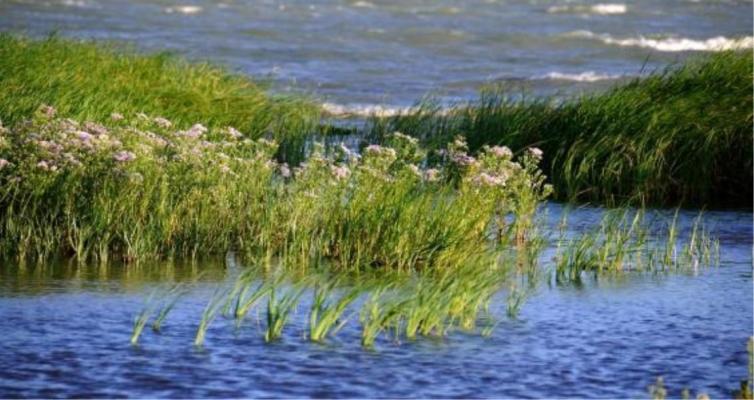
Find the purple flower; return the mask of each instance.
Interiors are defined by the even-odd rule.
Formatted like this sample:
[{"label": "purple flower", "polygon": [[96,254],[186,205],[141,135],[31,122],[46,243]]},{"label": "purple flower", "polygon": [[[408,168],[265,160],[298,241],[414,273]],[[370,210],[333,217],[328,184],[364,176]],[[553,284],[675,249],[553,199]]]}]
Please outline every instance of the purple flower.
[{"label": "purple flower", "polygon": [[114,159],[119,162],[128,162],[132,161],[136,158],[135,154],[129,151],[121,151],[113,155]]}]

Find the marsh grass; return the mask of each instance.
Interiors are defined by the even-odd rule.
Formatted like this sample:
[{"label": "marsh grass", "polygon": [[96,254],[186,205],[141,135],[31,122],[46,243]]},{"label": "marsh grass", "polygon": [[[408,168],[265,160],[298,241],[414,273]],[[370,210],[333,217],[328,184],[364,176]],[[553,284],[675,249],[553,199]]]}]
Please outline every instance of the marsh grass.
[{"label": "marsh grass", "polygon": [[194,344],[195,346],[199,347],[203,346],[206,336],[207,330],[211,324],[220,312],[228,290],[222,285],[218,285],[205,308],[202,314],[195,337]]},{"label": "marsh grass", "polygon": [[286,289],[275,286],[269,292],[267,304],[266,320],[267,324],[264,336],[265,342],[270,342],[278,340],[282,335],[283,329],[287,323],[291,313],[297,305],[304,292],[304,287],[295,285]]},{"label": "marsh grass", "polygon": [[365,289],[361,287],[357,286],[347,289],[343,289],[341,294],[337,295],[335,294],[338,281],[326,281],[315,284],[309,320],[309,337],[311,341],[318,342],[323,342],[328,336],[336,334],[349,321],[350,316],[344,317],[344,314],[352,303],[357,300]]},{"label": "marsh grass", "polygon": [[678,206],[705,205],[719,207],[751,207],[752,191],[752,53],[729,51],[691,60],[613,88],[604,93],[586,94],[563,101],[548,98],[514,97],[503,87],[486,88],[476,100],[455,106],[449,111],[430,101],[420,104],[412,113],[389,118],[374,118],[370,130],[371,140],[378,141],[385,134],[397,130],[421,139],[430,148],[437,148],[459,132],[466,134],[472,153],[487,145],[506,145],[517,151],[533,146],[541,147],[546,154],[543,169],[554,186],[556,199],[600,202],[612,206],[625,204]]},{"label": "marsh grass", "polygon": [[717,265],[719,261],[719,242],[704,225],[702,213],[694,220],[687,237],[680,237],[678,223],[678,210],[669,221],[661,217],[665,221],[648,221],[644,210],[615,209],[605,212],[598,227],[569,239],[562,232],[557,245],[554,273],[557,282],[567,282],[580,283],[585,273],[591,273],[595,276],[617,274],[629,271],[646,271],[659,272],[671,270],[690,270],[695,271],[701,266]]},{"label": "marsh grass", "polygon": [[177,128],[184,129],[199,121],[211,128],[234,127],[253,139],[265,136],[275,137],[281,144],[281,153],[300,159],[304,137],[314,131],[319,121],[319,107],[305,99],[268,94],[264,85],[241,75],[231,73],[222,68],[205,63],[188,63],[166,53],[141,55],[132,49],[112,44],[75,41],[54,36],[39,40],[35,40],[3,34],[0,37],[0,88],[0,119],[12,126],[23,121],[43,103],[55,105],[62,116],[79,120],[88,120],[102,123],[109,120],[112,113],[128,115],[143,113],[169,118]]},{"label": "marsh grass", "polygon": [[134,318],[132,334],[130,340],[131,345],[136,346],[141,335],[155,309],[154,301],[157,296],[157,291],[153,291],[146,300],[142,309]]}]

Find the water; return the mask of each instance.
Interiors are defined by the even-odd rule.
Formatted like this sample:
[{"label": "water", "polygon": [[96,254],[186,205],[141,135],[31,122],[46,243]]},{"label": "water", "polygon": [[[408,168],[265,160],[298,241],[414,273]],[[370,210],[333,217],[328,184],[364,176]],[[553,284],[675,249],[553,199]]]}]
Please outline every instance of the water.
[{"label": "water", "polygon": [[[716,268],[672,274],[626,274],[620,279],[594,281],[582,287],[540,285],[516,321],[505,318],[503,296],[493,303],[493,311],[501,320],[491,337],[454,333],[442,340],[423,339],[397,344],[382,337],[373,352],[360,348],[358,325],[355,320],[326,345],[312,344],[303,339],[310,297],[306,296],[279,343],[265,344],[255,316],[235,335],[228,321],[219,318],[211,328],[203,351],[191,346],[200,315],[216,283],[227,275],[222,262],[202,262],[197,265],[145,267],[79,267],[70,263],[41,267],[0,266],[0,318],[3,322],[0,355],[0,397],[436,397],[447,398],[500,397],[581,397],[644,398],[657,375],[663,375],[671,396],[678,396],[683,386],[708,393],[713,398],[727,398],[746,375],[746,339],[752,335],[752,213],[714,212],[707,214],[707,223],[721,239],[721,265]],[[160,335],[146,329],[137,348],[128,345],[132,320],[153,288],[170,281],[198,282],[169,317]],[[574,233],[594,225],[601,211],[587,208],[570,212],[570,226]],[[549,205],[549,226],[556,225],[562,209],[557,205]],[[685,234],[696,213],[691,210],[680,215]],[[198,271],[208,271],[198,279]]]},{"label": "water", "polygon": [[209,59],[238,71],[271,80],[275,92],[302,91],[316,95],[333,113],[362,112],[390,112],[409,105],[428,93],[448,102],[473,97],[481,86],[494,82],[509,82],[540,94],[600,89],[614,84],[619,80],[681,61],[689,56],[725,47],[751,47],[752,2],[747,0],[644,0],[640,1],[548,0],[319,0],[310,2],[283,0],[1,0],[0,5],[0,31],[44,35],[54,31],[66,36],[126,41],[146,50],[168,50],[195,59]]}]

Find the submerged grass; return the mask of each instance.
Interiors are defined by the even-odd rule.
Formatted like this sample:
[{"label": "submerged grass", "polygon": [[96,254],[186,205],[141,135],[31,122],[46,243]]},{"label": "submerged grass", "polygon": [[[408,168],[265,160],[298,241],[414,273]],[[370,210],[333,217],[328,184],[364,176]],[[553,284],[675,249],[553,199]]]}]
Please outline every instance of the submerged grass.
[{"label": "submerged grass", "polygon": [[281,151],[293,154],[300,151],[304,136],[314,131],[319,121],[319,107],[303,99],[270,95],[262,85],[247,78],[208,64],[189,64],[165,53],[145,55],[114,45],[74,41],[53,36],[43,40],[34,40],[0,33],[0,118],[10,126],[20,123],[35,111],[40,104],[55,104],[60,115],[74,119],[101,122],[108,121],[112,113],[128,115],[143,113],[167,118],[179,128],[184,129],[199,121],[211,128],[234,127],[250,138],[258,138],[268,134],[283,144]]},{"label": "submerged grass", "polygon": [[410,114],[372,120],[371,136],[375,140],[396,130],[421,139],[432,147],[446,142],[458,132],[465,134],[473,151],[485,145],[508,145],[515,151],[533,146],[541,147],[546,154],[542,169],[549,175],[558,199],[601,202],[609,205],[636,204],[676,206],[680,204],[751,208],[752,202],[752,53],[729,51],[694,60],[614,88],[604,93],[583,95],[566,101],[509,97],[503,88],[493,88],[483,91],[479,99],[447,110],[430,102],[422,104]]}]

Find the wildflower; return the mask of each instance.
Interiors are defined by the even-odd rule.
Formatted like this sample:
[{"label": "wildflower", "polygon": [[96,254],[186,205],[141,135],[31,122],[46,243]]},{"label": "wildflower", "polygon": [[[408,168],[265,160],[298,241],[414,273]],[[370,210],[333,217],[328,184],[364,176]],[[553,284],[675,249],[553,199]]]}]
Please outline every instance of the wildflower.
[{"label": "wildflower", "polygon": [[96,135],[100,135],[107,134],[108,132],[107,128],[100,124],[92,122],[85,122],[84,127],[87,131],[92,133]]},{"label": "wildflower", "polygon": [[228,166],[223,164],[220,168],[221,172],[226,173],[226,174],[231,172],[231,170]]},{"label": "wildflower", "polygon": [[77,137],[81,142],[89,142],[93,137],[90,133],[83,131],[79,131],[75,133]]},{"label": "wildflower", "polygon": [[44,104],[40,107],[39,111],[46,117],[51,119],[55,116],[57,111],[54,107]]},{"label": "wildflower", "polygon": [[206,133],[208,129],[204,126],[200,124],[195,124],[190,129],[186,131],[179,132],[179,134],[181,134],[187,137],[192,138],[197,138],[201,136],[205,133]]},{"label": "wildflower", "polygon": [[404,134],[400,132],[397,131],[393,133],[393,136],[398,139],[401,139],[407,141],[412,144],[417,144],[418,140],[415,138],[411,136]]},{"label": "wildflower", "polygon": [[429,182],[434,182],[439,180],[440,171],[436,169],[432,168],[425,170],[424,177],[424,179]]},{"label": "wildflower", "polygon": [[160,127],[164,129],[170,128],[172,125],[171,121],[163,117],[155,117],[154,120],[155,124]]},{"label": "wildflower", "polygon": [[506,146],[494,146],[489,149],[489,152],[497,157],[502,158],[510,159],[513,155],[511,149]]},{"label": "wildflower", "polygon": [[471,166],[475,164],[476,164],[477,160],[473,157],[466,154],[458,154],[453,157],[453,161],[461,166]]},{"label": "wildflower", "polygon": [[119,162],[128,162],[132,161],[136,158],[135,154],[129,151],[120,151],[113,156],[114,159]]},{"label": "wildflower", "polygon": [[331,171],[335,177],[335,178],[339,180],[347,178],[350,175],[351,171],[345,166],[331,166]]},{"label": "wildflower", "polygon": [[40,161],[35,165],[39,168],[46,171],[49,170],[50,170],[50,163],[44,160]]},{"label": "wildflower", "polygon": [[4,168],[10,164],[11,163],[7,160],[2,158],[0,158],[0,170],[4,169]]},{"label": "wildflower", "polygon": [[528,149],[528,153],[535,159],[537,160],[541,160],[543,157],[543,151],[540,149],[536,147],[532,147]]},{"label": "wildflower", "polygon": [[140,112],[136,114],[136,116],[137,118],[143,120],[147,120],[150,118],[145,114],[146,113]]},{"label": "wildflower", "polygon": [[243,134],[239,131],[233,127],[228,127],[227,130],[228,134],[232,137],[236,139],[238,139],[243,137]]},{"label": "wildflower", "polygon": [[483,172],[476,177],[475,180],[476,183],[486,186],[504,186],[506,181],[502,176],[491,175]]},{"label": "wildflower", "polygon": [[413,173],[418,177],[420,178],[422,177],[422,173],[419,168],[419,167],[413,164],[409,164],[408,166],[409,170]]},{"label": "wildflower", "polygon": [[290,178],[291,176],[291,171],[287,163],[284,163],[279,166],[279,170],[282,177],[286,178]]},{"label": "wildflower", "polygon": [[116,112],[110,115],[111,120],[116,121],[122,121],[124,118],[125,117],[121,114]]}]

